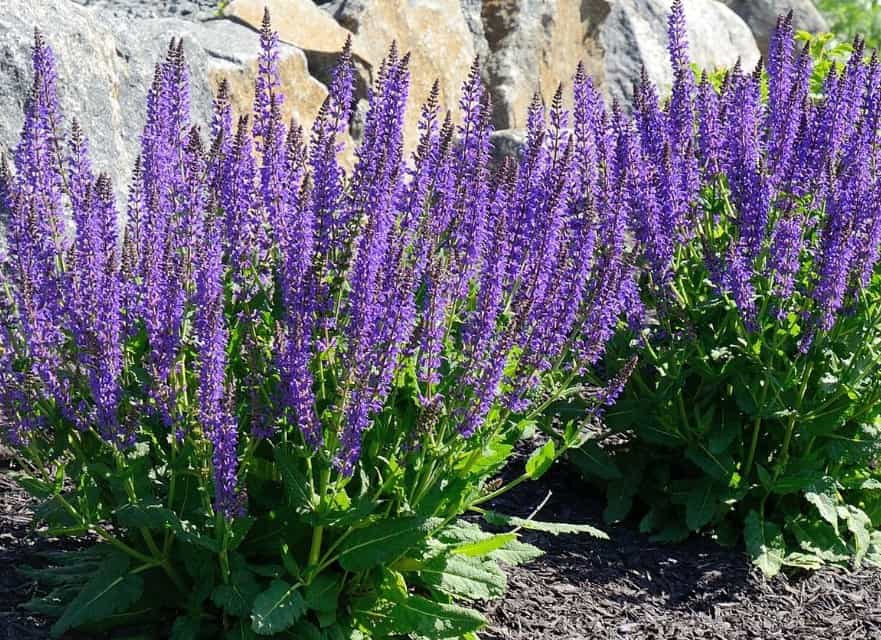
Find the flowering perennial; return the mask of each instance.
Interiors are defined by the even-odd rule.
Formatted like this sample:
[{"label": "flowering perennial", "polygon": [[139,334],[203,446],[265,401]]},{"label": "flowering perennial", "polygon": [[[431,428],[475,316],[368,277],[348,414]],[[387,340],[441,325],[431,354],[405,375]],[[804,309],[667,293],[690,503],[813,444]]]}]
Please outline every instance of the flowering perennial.
[{"label": "flowering perennial", "polygon": [[[548,110],[537,97],[529,111],[529,135],[519,159],[496,167],[490,143],[492,106],[476,61],[463,87],[458,116],[442,112],[436,87],[422,109],[415,152],[405,153],[404,118],[410,79],[409,56],[392,47],[375,76],[351,173],[340,160],[356,101],[351,43],[342,51],[325,100],[310,130],[285,119],[277,37],[265,16],[252,115],[234,116],[227,85],[220,84],[206,131],[190,121],[188,70],[181,41],[172,41],[148,92],[146,121],[124,211],[117,209],[108,177],[93,175],[85,133],[74,122],[65,134],[50,47],[36,34],[33,90],[14,163],[0,172],[0,205],[8,222],[0,327],[0,425],[36,483],[51,469],[94,480],[94,493],[59,486],[42,497],[62,509],[68,531],[94,531],[108,546],[106,573],[123,571],[133,597],[106,603],[111,612],[141,598],[141,572],[151,568],[187,596],[200,583],[208,589],[175,626],[222,623],[217,611],[263,635],[327,621],[336,604],[302,604],[316,584],[371,611],[402,604],[375,568],[411,552],[427,554],[408,570],[421,589],[463,598],[423,572],[423,562],[446,563],[457,545],[488,536],[454,521],[461,512],[499,494],[482,489],[541,411],[562,396],[583,391],[575,378],[591,374],[624,309],[633,312],[635,268],[625,256],[624,178],[633,141],[622,113],[607,116],[597,92],[579,69],[571,111],[559,90]],[[579,442],[589,418],[572,422],[561,446],[537,450],[522,479],[538,477],[563,451]],[[341,615],[338,625],[388,635],[369,614]],[[196,575],[181,558],[208,551],[216,557],[216,570]],[[73,600],[58,621],[59,632],[101,614],[78,611]],[[268,553],[286,567],[290,584],[274,569],[254,573],[267,554],[266,540],[275,540]],[[530,557],[532,550],[511,538],[502,540],[510,559]],[[456,627],[468,631],[482,624],[478,614],[463,609]],[[611,401],[598,381],[586,395],[597,406]],[[369,542],[389,530],[400,531],[397,546]],[[363,604],[363,588],[376,579],[377,602]],[[229,582],[244,585],[248,601],[232,600]],[[477,558],[475,568],[499,582],[499,571]],[[131,534],[119,539],[102,524],[108,520]],[[449,617],[443,601],[419,603]],[[394,625],[412,625],[405,606]],[[273,610],[276,595],[294,609]],[[210,610],[210,623],[190,614]]]}]

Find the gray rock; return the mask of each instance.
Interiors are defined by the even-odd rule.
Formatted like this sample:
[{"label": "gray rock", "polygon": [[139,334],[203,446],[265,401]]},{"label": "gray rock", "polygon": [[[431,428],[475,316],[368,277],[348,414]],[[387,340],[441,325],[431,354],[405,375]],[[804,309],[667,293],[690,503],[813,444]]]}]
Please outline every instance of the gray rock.
[{"label": "gray rock", "polygon": [[492,147],[492,157],[493,163],[499,165],[507,158],[518,159],[520,152],[524,145],[526,140],[526,134],[525,130],[519,129],[503,129],[494,131],[491,135],[490,140]]},{"label": "gray rock", "polygon": [[219,0],[71,0],[76,3],[85,6],[96,7],[107,10],[115,16],[126,18],[138,18],[179,17],[187,19],[200,20],[208,19],[217,15]]},{"label": "gray rock", "polygon": [[462,0],[466,21],[475,39],[475,50],[483,59],[483,76],[493,96],[494,125],[501,129],[524,127],[528,107],[536,91],[549,98],[559,83],[568,84],[579,61],[583,61],[592,75],[601,82],[602,77],[601,52],[597,46],[596,32],[610,9],[606,0],[583,0],[579,3],[568,0]]},{"label": "gray rock", "polygon": [[[56,55],[65,134],[73,117],[79,121],[90,142],[95,170],[109,172],[119,195],[125,193],[131,170],[138,152],[140,134],[145,118],[145,101],[155,64],[161,60],[171,38],[182,38],[190,72],[191,120],[205,131],[210,121],[213,93],[220,76],[230,78],[235,98],[246,108],[260,39],[251,28],[225,20],[197,23],[176,18],[148,19],[135,21],[118,19],[101,10],[84,8],[67,0],[44,0],[25,4],[17,0],[0,0],[0,115],[0,149],[12,150],[16,144],[22,127],[24,102],[32,79],[30,56],[34,27],[40,27]],[[281,51],[283,73],[297,79],[298,89],[316,110],[326,92],[323,86],[309,76],[305,56],[296,48],[284,44]]]},{"label": "gray rock", "polygon": [[[639,78],[643,66],[649,78],[664,94],[672,84],[672,72],[668,61],[666,24],[671,2],[667,0],[616,0],[600,30],[599,38],[604,54],[605,89],[608,96],[627,104],[632,94],[633,82]],[[738,59],[747,70],[757,65],[760,55],[755,39],[746,23],[729,8],[717,0],[685,0],[684,4],[688,28],[689,49],[692,61],[702,68],[710,70],[720,67],[732,67]]]},{"label": "gray rock", "polygon": [[829,31],[829,26],[827,22],[811,0],[722,0],[745,21],[752,30],[762,54],[767,55],[769,37],[773,31],[778,16],[787,14],[791,9],[793,13],[793,23],[795,28],[815,33]]}]

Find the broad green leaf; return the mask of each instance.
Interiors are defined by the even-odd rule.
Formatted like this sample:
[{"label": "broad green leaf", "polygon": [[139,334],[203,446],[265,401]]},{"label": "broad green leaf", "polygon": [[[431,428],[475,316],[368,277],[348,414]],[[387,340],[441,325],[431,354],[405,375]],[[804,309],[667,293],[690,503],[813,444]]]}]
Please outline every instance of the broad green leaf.
[{"label": "broad green leaf", "polygon": [[847,523],[847,527],[853,536],[854,558],[854,563],[859,566],[869,549],[872,527],[869,517],[861,510],[851,505],[845,505],[838,508],[838,516]]},{"label": "broad green leaf", "polygon": [[693,486],[695,487],[688,493],[686,504],[686,523],[690,530],[694,531],[698,531],[711,522],[716,514],[717,502],[717,497],[714,484],[712,480],[706,479]]},{"label": "broad green leaf", "polygon": [[295,507],[310,507],[312,502],[312,491],[304,473],[300,468],[297,459],[285,452],[281,445],[274,450],[274,456],[281,475],[286,494]]},{"label": "broad green leaf", "polygon": [[815,483],[805,491],[805,499],[816,507],[822,518],[828,522],[838,532],[838,521],[837,498],[835,494],[835,483],[831,478],[825,477]]},{"label": "broad green leaf", "polygon": [[485,626],[486,621],[480,613],[474,610],[451,604],[437,602],[418,596],[411,596],[395,604],[383,612],[383,616],[372,625],[373,636],[379,638],[400,635],[406,636],[412,634],[429,639],[448,639],[461,637],[468,633],[476,631]]},{"label": "broad green leaf", "polygon": [[816,556],[827,563],[836,564],[845,563],[849,558],[849,553],[846,544],[829,523],[816,517],[800,516],[789,521],[786,528],[793,534],[799,545],[806,553]]},{"label": "broad green leaf", "polygon": [[62,635],[67,631],[85,624],[102,620],[120,611],[124,611],[141,597],[143,590],[143,578],[139,575],[128,574],[129,558],[121,553],[111,552],[103,562],[95,575],[91,578],[73,601],[69,604],[61,618],[52,626],[52,635],[57,637]]},{"label": "broad green leaf", "polygon": [[487,511],[483,516],[488,523],[501,526],[512,526],[521,528],[549,533],[555,535],[571,533],[586,533],[601,539],[608,539],[608,535],[602,531],[589,525],[583,524],[554,523],[531,520],[503,514],[492,511]]},{"label": "broad green leaf", "polygon": [[321,573],[305,588],[304,593],[306,605],[309,609],[318,612],[335,612],[338,607],[338,599],[341,587],[341,582],[338,576],[331,573]]},{"label": "broad green leaf", "polygon": [[553,464],[556,458],[556,450],[553,440],[548,440],[543,446],[532,453],[526,464],[525,469],[526,474],[529,478],[534,480],[538,479],[546,473]]},{"label": "broad green leaf", "polygon": [[626,518],[632,509],[634,497],[638,489],[638,485],[630,480],[622,479],[608,483],[606,493],[607,505],[603,513],[603,517],[606,522],[611,524],[619,522]]},{"label": "broad green leaf", "polygon": [[518,540],[513,540],[502,548],[490,553],[489,558],[508,565],[513,566],[529,562],[543,555],[544,551],[530,544],[524,543]]},{"label": "broad green leaf", "polygon": [[[453,544],[477,543],[497,536],[483,531],[475,524],[463,520],[459,520],[444,529],[436,535],[437,539],[444,543]],[[505,546],[489,553],[488,558],[513,566],[528,562],[541,556],[543,552],[538,548],[515,539],[505,544]],[[499,534],[503,536],[514,535],[516,534]]]},{"label": "broad green leaf", "polygon": [[240,569],[232,572],[230,583],[218,585],[211,594],[211,599],[214,604],[230,615],[237,617],[244,617],[254,608],[255,601],[261,590],[252,572]]},{"label": "broad green leaf", "polygon": [[299,585],[291,585],[281,580],[274,580],[266,591],[257,596],[251,613],[252,621],[252,629],[259,635],[272,635],[288,629],[306,613],[306,606],[303,598],[299,591]]},{"label": "broad green leaf", "polygon": [[512,533],[494,535],[479,541],[464,543],[454,548],[452,553],[465,555],[471,557],[479,557],[486,556],[495,551],[504,547],[517,539],[516,534]]},{"label": "broad green leaf", "polygon": [[773,523],[763,522],[759,515],[756,511],[750,511],[745,521],[744,538],[747,550],[754,562],[762,571],[766,577],[772,577],[779,572],[784,563],[785,551],[785,543],[783,535],[779,528]]},{"label": "broad green leaf", "polygon": [[468,599],[486,600],[504,595],[507,584],[505,575],[494,562],[460,555],[444,555],[433,559],[420,568],[419,576],[426,585],[457,598]]},{"label": "broad green leaf", "polygon": [[405,517],[403,518],[382,520],[366,527],[355,531],[344,543],[339,560],[341,566],[348,571],[362,571],[389,561],[403,554],[414,545],[427,537],[430,532],[430,527],[427,519],[416,517]]},{"label": "broad green leaf", "polygon": [[605,481],[609,481],[622,479],[623,475],[610,455],[595,443],[589,441],[579,448],[569,451],[567,455],[569,460],[575,465],[582,474],[588,477],[596,477]]}]

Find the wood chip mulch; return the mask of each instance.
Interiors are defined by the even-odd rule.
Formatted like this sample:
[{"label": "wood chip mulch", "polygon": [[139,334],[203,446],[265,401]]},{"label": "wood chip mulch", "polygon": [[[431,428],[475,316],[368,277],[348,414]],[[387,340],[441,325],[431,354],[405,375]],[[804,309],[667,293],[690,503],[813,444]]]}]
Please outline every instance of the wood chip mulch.
[{"label": "wood chip mulch", "polygon": [[[508,569],[509,595],[484,607],[491,626],[479,635],[482,640],[590,639],[615,640],[669,639],[694,640],[786,639],[811,640],[881,640],[881,570],[863,569],[853,573],[829,569],[766,581],[753,569],[742,551],[721,548],[708,539],[694,538],[677,545],[654,544],[630,527],[605,527],[612,540],[604,541],[581,535],[554,536],[526,531],[523,538],[545,550],[547,554],[528,565]],[[39,553],[66,547],[72,543],[42,538],[30,526],[30,503],[9,477],[8,465],[0,454],[0,640],[48,640],[49,621],[18,608],[34,594],[36,586],[15,571],[16,566],[40,564]],[[515,515],[526,516],[552,492],[538,519],[600,525],[602,504],[566,467],[555,467],[540,482],[522,485],[492,505],[495,510]]]},{"label": "wood chip mulch", "polygon": [[540,482],[521,485],[492,506],[501,512],[525,517],[552,491],[550,499],[535,519],[592,524],[609,533],[608,542],[583,535],[553,535],[525,531],[523,539],[545,550],[547,554],[528,565],[508,570],[509,590],[506,599],[490,603],[486,610],[492,627],[480,637],[484,640],[581,639],[626,640],[754,640],[830,640],[839,639],[881,640],[881,570],[866,568],[850,573],[833,568],[764,580],[752,566],[742,549],[726,549],[705,538],[695,537],[676,545],[656,544],[630,526],[602,526],[602,503],[578,477],[564,467],[555,467]]}]

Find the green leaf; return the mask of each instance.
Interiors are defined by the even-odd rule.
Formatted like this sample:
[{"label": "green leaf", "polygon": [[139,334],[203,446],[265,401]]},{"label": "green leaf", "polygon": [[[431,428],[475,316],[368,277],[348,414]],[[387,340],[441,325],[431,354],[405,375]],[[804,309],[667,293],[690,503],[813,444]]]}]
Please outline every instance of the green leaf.
[{"label": "green leaf", "polygon": [[256,580],[253,573],[247,570],[240,569],[232,572],[230,583],[218,585],[211,594],[211,599],[214,604],[230,615],[237,617],[246,616],[253,608],[257,597],[260,593],[260,586]]},{"label": "green leaf", "polygon": [[176,619],[172,627],[170,640],[198,640],[200,628],[200,619],[189,616],[181,616]]},{"label": "green leaf", "polygon": [[556,450],[553,440],[548,440],[543,446],[532,453],[526,464],[525,469],[526,474],[529,478],[534,480],[538,479],[546,473],[553,464],[556,458]]},{"label": "green leaf", "polygon": [[266,591],[257,596],[251,613],[252,621],[252,629],[259,635],[272,635],[289,628],[306,613],[305,601],[299,591],[299,585],[292,586],[281,580],[274,580]]},{"label": "green leaf", "polygon": [[342,549],[339,560],[341,566],[347,571],[358,572],[388,562],[403,554],[415,544],[425,539],[431,531],[427,519],[416,517],[399,518],[383,520],[356,531],[347,539]]},{"label": "green leaf", "polygon": [[805,492],[805,499],[816,507],[821,517],[829,523],[837,533],[838,531],[838,520],[837,499],[834,480],[828,477],[824,477],[813,484]]},{"label": "green leaf", "polygon": [[285,452],[280,445],[274,451],[274,456],[280,472],[287,497],[296,507],[310,507],[312,502],[312,493],[305,473],[301,470],[297,459]]},{"label": "green leaf", "polygon": [[744,536],[747,551],[766,577],[772,577],[779,572],[784,563],[784,558],[786,554],[784,537],[778,526],[772,523],[763,522],[756,511],[750,511],[745,521]]},{"label": "green leaf", "polygon": [[701,481],[689,491],[686,502],[686,523],[690,530],[698,531],[711,522],[716,514],[717,504],[717,496],[713,480],[706,479]]},{"label": "green leaf", "polygon": [[338,607],[338,599],[341,588],[341,583],[338,576],[330,573],[321,573],[306,587],[304,592],[306,605],[309,609],[318,612],[323,612],[327,613],[336,611]]},{"label": "green leaf", "polygon": [[418,596],[410,596],[389,608],[372,626],[373,636],[379,638],[400,635],[415,635],[429,639],[442,639],[457,638],[485,627],[486,621],[477,611],[455,605],[437,602]]},{"label": "green leaf", "polygon": [[516,534],[512,533],[494,535],[476,542],[470,542],[461,544],[453,549],[452,553],[465,555],[471,557],[479,557],[486,556],[495,551],[504,547],[517,539]]},{"label": "green leaf", "polygon": [[482,515],[488,523],[500,526],[511,526],[548,533],[555,535],[571,533],[586,533],[601,539],[608,539],[608,535],[602,531],[589,525],[583,524],[553,523],[529,520],[492,511],[488,511]]},{"label": "green leaf", "polygon": [[[468,543],[478,543],[484,540],[497,537],[482,530],[475,524],[461,519],[436,534],[436,538],[442,542],[453,545],[462,545]],[[507,543],[503,547],[490,552],[488,558],[513,566],[530,561],[543,555],[542,551],[536,547],[514,539]],[[502,538],[517,534],[499,534]]]},{"label": "green leaf", "polygon": [[845,563],[849,558],[849,553],[845,543],[831,525],[815,516],[811,518],[800,516],[788,521],[787,528],[794,536],[799,545],[806,553],[814,555],[826,563],[837,564]]},{"label": "green leaf", "polygon": [[608,523],[616,523],[621,521],[631,512],[634,497],[638,489],[638,484],[630,480],[623,479],[609,482],[606,489],[607,505],[603,513],[604,520]]},{"label": "green leaf", "polygon": [[855,565],[859,566],[869,549],[872,530],[871,522],[868,516],[860,509],[851,505],[845,505],[838,508],[838,514],[840,518],[846,522],[848,530],[853,534],[854,560]]},{"label": "green leaf", "polygon": [[458,555],[444,555],[433,559],[423,565],[419,570],[419,575],[425,585],[458,598],[486,600],[504,595],[507,585],[506,576],[493,561],[487,562],[476,558]]},{"label": "green leaf", "polygon": [[489,557],[494,560],[512,566],[523,564],[542,556],[544,552],[540,549],[530,544],[524,543],[518,540],[515,540],[510,542],[504,547],[491,553]]},{"label": "green leaf", "polygon": [[143,590],[143,578],[139,575],[128,574],[129,559],[126,555],[112,551],[102,563],[99,569],[65,610],[63,616],[52,626],[52,635],[57,637],[69,630],[91,622],[97,622],[126,609],[141,597]]},{"label": "green leaf", "polygon": [[258,637],[249,625],[243,621],[239,621],[233,628],[224,635],[224,640],[256,640]]},{"label": "green leaf", "polygon": [[609,481],[622,479],[623,475],[609,454],[593,442],[589,441],[578,449],[568,451],[568,458],[578,469],[584,475],[588,477],[595,477],[605,481]]}]

